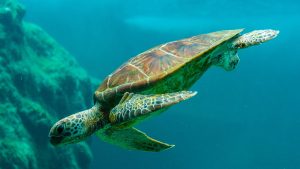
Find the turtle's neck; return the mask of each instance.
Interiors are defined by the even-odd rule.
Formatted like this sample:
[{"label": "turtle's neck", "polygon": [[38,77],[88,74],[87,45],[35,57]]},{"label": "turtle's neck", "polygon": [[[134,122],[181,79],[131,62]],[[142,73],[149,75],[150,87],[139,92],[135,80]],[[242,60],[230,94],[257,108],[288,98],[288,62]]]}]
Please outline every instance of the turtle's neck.
[{"label": "turtle's neck", "polygon": [[98,103],[96,103],[93,107],[89,109],[82,112],[82,116],[84,124],[85,128],[86,126],[87,135],[91,135],[92,134],[96,131],[104,127],[107,123],[107,121],[104,114],[101,110],[101,105]]}]

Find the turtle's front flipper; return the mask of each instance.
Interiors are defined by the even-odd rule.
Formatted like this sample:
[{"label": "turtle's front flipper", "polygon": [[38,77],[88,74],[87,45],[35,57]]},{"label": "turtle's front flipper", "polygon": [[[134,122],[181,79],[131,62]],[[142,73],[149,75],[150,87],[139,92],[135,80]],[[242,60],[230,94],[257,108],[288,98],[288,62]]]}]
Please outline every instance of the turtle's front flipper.
[{"label": "turtle's front flipper", "polygon": [[144,133],[132,127],[136,122],[149,116],[151,113],[163,110],[168,107],[179,102],[190,98],[196,94],[196,92],[182,91],[183,92],[169,93],[165,94],[145,95],[129,93],[125,93],[119,104],[111,110],[109,117],[110,125],[106,128],[97,132],[96,135],[103,140],[107,142],[127,149],[157,152],[173,147],[174,146],[156,140],[148,136]]},{"label": "turtle's front flipper", "polygon": [[156,140],[148,136],[144,133],[132,127],[123,129],[117,129],[112,127],[103,131],[99,131],[95,134],[102,140],[107,142],[121,147],[126,149],[133,150],[139,150],[144,151],[157,152],[165,150],[173,147],[175,145],[170,145]]},{"label": "turtle's front flipper", "polygon": [[153,112],[160,111],[158,110],[163,110],[166,108],[179,102],[190,98],[195,95],[196,95],[196,92],[186,91],[180,91],[182,92],[168,93],[164,94],[144,95],[139,94],[125,93],[123,97],[118,105],[112,109],[109,116],[110,122],[113,126],[116,125],[120,125],[123,123],[127,123],[133,121],[138,121],[138,120],[148,116]]}]

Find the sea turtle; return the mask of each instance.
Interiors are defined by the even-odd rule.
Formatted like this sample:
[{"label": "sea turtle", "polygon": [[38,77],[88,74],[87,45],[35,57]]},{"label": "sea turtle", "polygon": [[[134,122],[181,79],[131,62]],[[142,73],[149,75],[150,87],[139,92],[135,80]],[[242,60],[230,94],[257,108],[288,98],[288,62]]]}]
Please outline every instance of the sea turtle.
[{"label": "sea turtle", "polygon": [[107,77],[94,93],[94,106],[90,109],[71,115],[61,120],[54,124],[49,133],[50,141],[53,145],[59,145],[79,142],[83,140],[94,133],[100,138],[105,141],[127,149],[158,152],[174,146],[155,140],[132,126],[142,121],[151,116],[159,114],[170,106],[192,97],[197,93],[195,92],[187,91],[201,76],[210,66],[214,65],[219,66],[228,71],[233,70],[239,62],[239,58],[236,50],[260,44],[276,37],[279,32],[274,30],[256,30],[246,34],[240,35],[243,29],[226,30],[205,34],[195,36],[188,38],[159,45],[142,53],[131,59]]}]

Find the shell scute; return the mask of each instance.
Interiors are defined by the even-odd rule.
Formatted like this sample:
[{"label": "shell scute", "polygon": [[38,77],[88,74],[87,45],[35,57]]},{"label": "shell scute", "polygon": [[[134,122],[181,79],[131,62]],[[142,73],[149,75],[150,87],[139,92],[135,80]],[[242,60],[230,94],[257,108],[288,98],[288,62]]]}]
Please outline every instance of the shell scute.
[{"label": "shell scute", "polygon": [[162,48],[158,47],[150,52],[146,52],[141,54],[137,57],[133,59],[129,62],[130,64],[134,65],[149,77],[157,75],[162,73],[174,66],[180,64],[184,62],[184,58],[179,58],[160,49]]},{"label": "shell scute", "polygon": [[190,41],[184,40],[179,41],[171,42],[163,46],[162,49],[178,57],[187,58],[191,58],[198,54],[200,52],[206,49],[208,45],[204,44],[196,43]]},{"label": "shell scute", "polygon": [[141,80],[147,78],[147,75],[133,65],[129,63],[127,64],[126,64],[122,67],[119,69],[109,77],[108,76],[107,85],[110,89],[111,88],[115,87],[121,84],[125,84]]}]

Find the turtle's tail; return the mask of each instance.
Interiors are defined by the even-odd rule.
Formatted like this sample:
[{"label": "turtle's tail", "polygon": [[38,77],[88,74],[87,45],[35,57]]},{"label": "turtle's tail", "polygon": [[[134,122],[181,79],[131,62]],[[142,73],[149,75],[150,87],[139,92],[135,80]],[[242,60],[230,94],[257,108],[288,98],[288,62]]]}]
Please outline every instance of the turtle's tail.
[{"label": "turtle's tail", "polygon": [[237,38],[233,43],[233,48],[238,48],[236,49],[245,48],[255,45],[258,45],[267,41],[274,39],[279,33],[279,31],[277,30],[268,29],[264,30],[255,30],[251,32],[245,34]]}]

